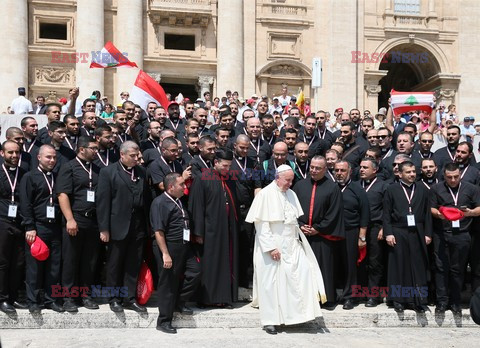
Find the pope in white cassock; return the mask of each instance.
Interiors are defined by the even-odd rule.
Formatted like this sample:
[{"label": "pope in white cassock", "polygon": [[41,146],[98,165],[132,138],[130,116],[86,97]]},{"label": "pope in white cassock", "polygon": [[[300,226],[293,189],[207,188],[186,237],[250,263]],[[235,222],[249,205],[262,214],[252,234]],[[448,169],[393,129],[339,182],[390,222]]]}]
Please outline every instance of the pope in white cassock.
[{"label": "pope in white cassock", "polygon": [[271,334],[277,334],[275,325],[288,325],[306,322],[321,316],[319,301],[325,302],[326,298],[322,275],[314,254],[308,242],[298,226],[297,218],[304,214],[296,194],[290,189],[294,176],[291,166],[282,165],[277,168],[276,179],[257,194],[248,213],[246,221],[255,224],[256,232],[254,254],[253,306],[259,305],[261,322],[265,331]]}]

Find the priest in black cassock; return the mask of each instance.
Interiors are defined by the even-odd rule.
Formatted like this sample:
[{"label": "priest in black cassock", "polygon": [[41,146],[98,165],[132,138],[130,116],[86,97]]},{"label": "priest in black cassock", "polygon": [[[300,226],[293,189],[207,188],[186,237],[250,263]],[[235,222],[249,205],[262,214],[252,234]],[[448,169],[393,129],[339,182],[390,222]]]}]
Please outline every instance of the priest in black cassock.
[{"label": "priest in black cassock", "polygon": [[415,183],[416,173],[414,163],[407,161],[399,165],[400,182],[391,184],[386,190],[384,199],[383,222],[384,236],[389,247],[388,274],[389,299],[393,301],[394,309],[398,312],[403,312],[405,308],[412,309],[422,313],[426,310],[427,296],[427,270],[428,266],[427,245],[431,242],[432,230],[432,219],[429,196],[429,191],[424,185]]},{"label": "priest in black cassock", "polygon": [[216,152],[213,168],[205,168],[201,176],[194,179],[189,196],[189,210],[192,221],[192,240],[201,245],[200,252],[202,267],[202,277],[200,289],[201,293],[199,300],[200,304],[226,308],[232,308],[232,303],[238,299],[238,237],[237,233],[238,215],[236,209],[235,186],[228,173],[234,156],[230,149],[221,149]]},{"label": "priest in black cassock", "polygon": [[296,183],[293,189],[297,196],[305,214],[298,219],[300,228],[307,238],[318,261],[322,274],[327,297],[327,302],[321,306],[326,309],[333,309],[336,299],[334,276],[335,272],[334,256],[338,241],[345,238],[345,234],[343,216],[343,202],[340,189],[337,184],[326,177],[327,165],[325,158],[321,156],[314,156],[311,161],[309,171],[309,177]]}]

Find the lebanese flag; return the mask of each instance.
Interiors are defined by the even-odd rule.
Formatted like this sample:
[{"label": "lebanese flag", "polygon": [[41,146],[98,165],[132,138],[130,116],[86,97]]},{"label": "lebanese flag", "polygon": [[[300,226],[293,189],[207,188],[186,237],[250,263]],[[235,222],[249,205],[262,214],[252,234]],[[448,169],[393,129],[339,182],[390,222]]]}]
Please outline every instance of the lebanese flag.
[{"label": "lebanese flag", "polygon": [[115,47],[111,41],[108,41],[99,53],[101,53],[98,55],[94,53],[96,52],[92,52],[92,61],[89,68],[103,68],[126,67],[138,67],[135,62],[130,61]]},{"label": "lebanese flag", "polygon": [[140,70],[130,94],[130,100],[139,105],[145,110],[148,103],[151,102],[155,102],[161,105],[166,109],[168,108],[169,102],[164,90],[160,84],[155,81],[155,80],[142,70]]},{"label": "lebanese flag", "polygon": [[390,94],[391,96],[391,104],[392,110],[396,115],[404,113],[410,111],[415,111],[419,110],[423,111],[428,114],[430,114],[435,105],[434,98],[434,92],[399,92],[392,89]]}]

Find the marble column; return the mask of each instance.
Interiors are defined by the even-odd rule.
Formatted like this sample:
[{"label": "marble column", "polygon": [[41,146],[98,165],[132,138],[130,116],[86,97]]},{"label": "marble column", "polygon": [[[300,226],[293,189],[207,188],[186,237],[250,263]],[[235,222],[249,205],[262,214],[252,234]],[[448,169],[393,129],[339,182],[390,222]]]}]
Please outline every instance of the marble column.
[{"label": "marble column", "polygon": [[[244,70],[243,74],[244,78],[244,91],[238,91],[240,96],[247,98],[256,93],[256,40],[251,40],[247,39],[243,40],[244,44]],[[256,38],[256,0],[244,0],[244,12],[243,10],[244,17],[244,38]]]},{"label": "marble column", "polygon": [[80,59],[75,68],[76,84],[80,89],[80,93],[79,100],[82,101],[91,96],[94,90],[99,90],[103,97],[104,91],[104,69],[89,69],[92,58],[92,51],[97,52],[101,50],[105,44],[104,35],[104,2],[95,0],[77,0],[77,16],[75,28],[75,36],[76,52],[83,54],[88,54],[88,59]]},{"label": "marble column", "polygon": [[2,10],[0,13],[0,23],[2,23],[2,46],[6,49],[0,56],[0,61],[2,82],[0,85],[0,113],[6,112],[7,108],[11,104],[12,100],[18,96],[18,87],[25,87],[27,90],[27,98],[32,100],[34,96],[28,96],[28,39],[29,35],[28,30],[28,5],[27,0],[6,0],[2,2]]},{"label": "marble column", "polygon": [[376,114],[376,113],[378,109],[378,98],[379,94],[381,91],[381,85],[375,84],[365,84],[365,89],[367,97],[366,104],[364,108],[366,110],[370,110],[372,114]]},{"label": "marble column", "polygon": [[199,90],[198,88],[199,94],[199,96],[198,97],[203,99],[203,94],[206,92],[210,92],[211,94],[211,86],[214,82],[214,77],[212,76],[199,76],[198,78],[198,82]]},{"label": "marble column", "polygon": [[217,96],[221,97],[225,95],[226,90],[237,91],[243,94],[243,66],[244,59],[243,14],[243,0],[218,0],[218,6],[217,41]]},{"label": "marble column", "polygon": [[[116,47],[122,52],[127,53],[127,58],[131,61],[135,62],[140,69],[143,69],[143,14],[143,5],[144,1],[118,0],[117,10],[116,33]],[[122,68],[116,70],[116,82],[114,100],[119,100],[121,91],[131,91],[139,70],[135,68]]]},{"label": "marble column", "polygon": [[435,0],[429,0],[428,3],[428,28],[433,29],[438,29],[438,17],[436,12],[435,11]]}]

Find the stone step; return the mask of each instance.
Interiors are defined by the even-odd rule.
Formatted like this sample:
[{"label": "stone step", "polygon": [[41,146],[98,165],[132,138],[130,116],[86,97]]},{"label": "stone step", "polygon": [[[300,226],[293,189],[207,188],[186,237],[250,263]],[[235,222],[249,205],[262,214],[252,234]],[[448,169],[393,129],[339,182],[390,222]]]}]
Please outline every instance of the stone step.
[{"label": "stone step", "polygon": [[[469,310],[464,308],[462,316],[454,316],[449,310],[442,316],[435,316],[434,307],[430,307],[430,312],[419,314],[409,310],[405,311],[404,314],[398,314],[392,309],[383,304],[373,308],[367,308],[361,304],[348,312],[339,306],[333,311],[322,310],[323,316],[314,321],[302,325],[302,327],[316,329],[340,328],[395,327],[473,327],[477,325],[470,318]],[[110,310],[108,305],[101,305],[99,310],[88,310],[82,307],[78,313],[57,313],[50,310],[43,310],[40,315],[32,315],[26,310],[17,310],[17,315],[8,316],[0,311],[0,329],[64,329],[87,328],[91,329],[110,328],[155,328],[159,309],[150,307],[147,314],[140,314],[127,310],[123,313],[114,313]],[[180,328],[260,328],[259,312],[248,303],[237,303],[234,309],[199,309],[192,306],[194,314],[189,316],[176,313],[173,325]]]}]

